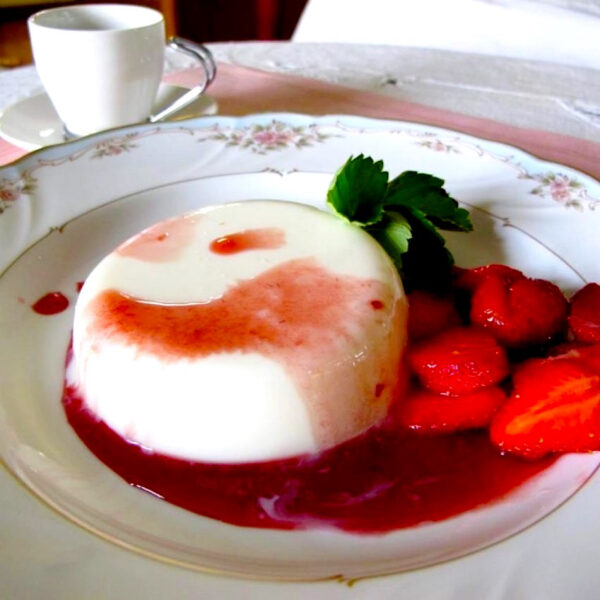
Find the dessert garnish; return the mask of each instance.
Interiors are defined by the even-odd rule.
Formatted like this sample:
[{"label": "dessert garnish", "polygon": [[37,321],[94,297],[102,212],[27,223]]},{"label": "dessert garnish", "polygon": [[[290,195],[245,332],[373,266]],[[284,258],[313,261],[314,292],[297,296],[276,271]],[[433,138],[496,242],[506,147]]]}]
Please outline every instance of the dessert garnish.
[{"label": "dessert garnish", "polygon": [[468,232],[473,229],[467,210],[458,206],[458,202],[443,188],[444,181],[432,175],[413,171],[404,171],[390,181],[389,175],[383,168],[383,162],[374,160],[361,154],[348,160],[336,174],[327,195],[327,202],[338,215],[363,228],[378,240],[394,261],[400,273],[406,288],[448,284],[454,259],[446,247],[444,239],[437,229]]},{"label": "dessert garnish", "polygon": [[[491,440],[500,450],[532,459],[551,453],[600,450],[600,284],[589,283],[568,302],[560,289],[551,281],[529,278],[515,268],[496,264],[467,269],[453,268],[453,259],[437,229],[472,231],[469,215],[443,188],[444,181],[431,175],[407,170],[390,181],[382,162],[362,155],[350,158],[335,176],[326,200],[338,215],[365,229],[379,241],[392,258],[409,290],[409,362],[413,380],[406,398],[398,406],[401,424],[420,433],[444,433],[491,425]],[[568,339],[576,344],[560,347]]]},{"label": "dessert garnish", "polygon": [[488,272],[481,283],[476,288],[471,298],[470,322],[492,332],[506,347],[517,348],[528,347],[538,344],[543,344],[562,332],[565,326],[568,306],[567,300],[556,285],[546,280],[528,278],[519,273],[508,276]]},{"label": "dessert garnish", "polygon": [[600,375],[581,360],[575,357],[561,356],[552,358],[531,359],[518,366],[512,378],[512,391],[508,400],[502,405],[492,421],[490,431],[492,441],[501,449],[534,459],[549,453],[564,452],[582,452],[600,449]]},{"label": "dessert garnish", "polygon": [[569,325],[575,339],[584,343],[591,343],[600,342],[600,285],[596,283],[590,283],[577,292],[571,300],[571,307],[568,319]]},{"label": "dessert garnish", "polygon": [[441,394],[458,395],[475,391],[499,383],[508,375],[509,367],[505,350],[491,334],[480,328],[470,326],[450,328],[415,345],[409,351],[409,363],[413,372],[426,389]]}]

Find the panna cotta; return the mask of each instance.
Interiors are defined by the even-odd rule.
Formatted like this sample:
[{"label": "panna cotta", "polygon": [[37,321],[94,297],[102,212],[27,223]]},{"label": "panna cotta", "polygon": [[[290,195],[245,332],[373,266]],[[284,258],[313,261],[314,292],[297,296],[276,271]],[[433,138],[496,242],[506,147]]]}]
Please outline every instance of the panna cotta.
[{"label": "panna cotta", "polygon": [[331,214],[301,204],[275,201],[250,201],[211,207],[158,223],[122,244],[98,264],[85,281],[76,306],[73,333],[73,356],[67,370],[67,383],[80,395],[86,408],[124,439],[152,451],[192,461],[230,463],[266,461],[317,452],[350,439],[382,421],[402,389],[402,360],[406,337],[407,302],[396,269],[385,252],[367,233]]}]

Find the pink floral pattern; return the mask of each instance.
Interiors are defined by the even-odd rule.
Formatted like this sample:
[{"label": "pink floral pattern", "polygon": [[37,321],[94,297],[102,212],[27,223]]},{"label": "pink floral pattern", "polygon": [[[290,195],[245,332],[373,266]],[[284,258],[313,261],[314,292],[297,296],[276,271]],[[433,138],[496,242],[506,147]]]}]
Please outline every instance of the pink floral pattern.
[{"label": "pink floral pattern", "polygon": [[530,190],[530,194],[554,201],[568,208],[574,208],[578,210],[590,209],[594,210],[600,206],[600,199],[591,197],[583,184],[575,178],[563,173],[549,172],[532,174],[511,157],[504,158],[487,151],[478,145],[474,145],[467,142],[459,142],[455,144],[440,138],[434,133],[416,133],[419,138],[414,144],[439,152],[462,154],[465,148],[469,148],[479,156],[487,156],[503,162],[518,171],[518,178],[537,182],[537,186]]},{"label": "pink floral pattern", "polygon": [[428,148],[434,151],[439,152],[459,154],[460,150],[456,146],[449,143],[443,141],[438,138],[434,138],[430,139],[426,139],[422,141],[418,142],[418,145]]},{"label": "pink floral pattern", "polygon": [[45,167],[54,167],[77,160],[90,153],[90,158],[113,157],[128,152],[137,147],[133,140],[137,138],[139,134],[129,134],[123,137],[116,137],[98,143],[84,150],[73,154],[65,158],[53,161],[41,160],[34,166],[24,171],[20,178],[14,179],[0,178],[0,214],[15,204],[22,196],[31,194],[36,190],[37,181],[33,174],[38,169]]},{"label": "pink floral pattern", "polygon": [[565,174],[549,172],[548,173],[535,175],[528,175],[524,178],[536,180],[539,185],[530,191],[531,194],[550,199],[567,207],[575,208],[582,211],[586,205],[593,210],[600,204],[600,200],[595,200],[588,196],[587,191],[581,183]]},{"label": "pink floral pattern", "polygon": [[[214,141],[259,155],[279,152],[287,149],[298,150],[322,143],[331,138],[343,138],[350,132],[370,133],[378,130],[358,129],[338,123],[334,125],[321,125],[317,123],[295,126],[280,120],[274,119],[264,124],[233,127],[217,123],[210,127],[202,126],[198,128],[181,127],[176,130],[159,128],[112,137],[88,146],[68,156],[54,160],[42,159],[26,170],[16,179],[0,178],[0,214],[12,206],[23,196],[34,192],[37,184],[34,174],[40,168],[60,166],[65,163],[77,161],[87,155],[91,159],[119,156],[137,149],[142,138],[160,134],[186,134],[200,142]],[[442,136],[438,132],[398,129],[389,133],[411,136],[414,144],[438,153],[453,154],[471,154],[499,161],[516,170],[520,179],[532,181],[536,185],[528,192],[533,195],[556,202],[567,208],[595,210],[600,207],[600,199],[591,196],[584,185],[574,177],[563,173],[548,171],[540,173],[531,173],[511,156],[501,156],[457,136]]]},{"label": "pink floral pattern", "polygon": [[24,195],[29,195],[35,190],[36,180],[26,171],[21,178],[11,180],[6,178],[0,179],[0,214],[10,207]]},{"label": "pink floral pattern", "polygon": [[211,140],[224,142],[226,146],[235,147],[263,155],[269,152],[282,150],[288,148],[300,149],[311,146],[316,143],[320,143],[331,137],[340,137],[333,134],[323,133],[317,125],[301,126],[294,126],[274,120],[266,125],[254,125],[250,127],[235,129],[228,129],[215,125],[209,129],[208,135],[198,138],[200,142]]},{"label": "pink floral pattern", "polygon": [[134,134],[119,138],[112,138],[99,143],[95,145],[95,151],[92,153],[91,158],[99,158],[111,156],[116,156],[128,152],[137,147],[131,140],[137,136]]}]

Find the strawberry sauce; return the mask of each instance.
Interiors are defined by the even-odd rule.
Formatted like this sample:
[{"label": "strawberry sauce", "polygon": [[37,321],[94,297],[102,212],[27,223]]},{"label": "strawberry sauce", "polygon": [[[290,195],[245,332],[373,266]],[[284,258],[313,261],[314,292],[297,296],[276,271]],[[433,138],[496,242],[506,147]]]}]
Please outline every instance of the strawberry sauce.
[{"label": "strawberry sauce", "polygon": [[[389,314],[372,306],[373,300],[392,308],[396,301],[392,287],[380,281],[334,274],[312,259],[295,259],[272,268],[254,278],[232,286],[220,297],[209,302],[178,305],[162,305],[132,298],[115,290],[105,289],[91,301],[88,309],[93,317],[86,334],[91,344],[100,347],[106,339],[138,348],[141,352],[159,356],[164,362],[198,358],[221,353],[257,353],[280,364],[293,381],[306,404],[315,439],[319,447],[341,442],[383,418],[397,390],[397,375],[402,360],[402,307]],[[381,340],[371,348],[365,353],[366,339]],[[377,382],[384,386],[378,395],[371,395]]]},{"label": "strawberry sauce", "polygon": [[278,228],[263,228],[259,229],[246,230],[217,238],[210,243],[209,248],[213,253],[225,255],[237,253],[250,250],[269,249],[276,249],[282,247],[285,243],[285,235],[284,231]]},{"label": "strawberry sauce", "polygon": [[69,305],[69,301],[67,297],[60,292],[49,292],[37,300],[32,306],[33,311],[39,314],[48,316],[60,313],[67,309]]},{"label": "strawberry sauce", "polygon": [[167,220],[150,227],[121,245],[116,251],[119,256],[131,258],[147,262],[167,262],[175,260],[192,244],[197,228],[197,216],[183,216]]},{"label": "strawberry sauce", "polygon": [[[347,439],[348,428],[359,423],[373,423],[372,414],[383,416],[383,424],[326,451],[291,459],[249,464],[206,464],[162,455],[125,440],[89,411],[75,388],[65,384],[63,403],[67,419],[81,440],[99,459],[131,485],[139,487],[189,511],[235,525],[279,529],[331,527],[350,532],[382,533],[431,521],[439,521],[497,500],[550,465],[553,459],[530,462],[499,454],[489,441],[487,432],[427,437],[404,430],[397,424],[394,405],[384,418],[391,399],[397,397],[403,328],[392,325],[402,309],[386,320],[383,308],[397,303],[392,290],[381,282],[334,275],[309,260],[291,261],[229,289],[221,298],[202,304],[164,306],[131,298],[111,289],[100,293],[90,305],[95,319],[88,333],[101,344],[103,339],[120,340],[161,357],[162,361],[196,358],[219,352],[258,352],[282,363],[302,393],[315,422],[336,430],[325,439]],[[366,326],[372,332],[385,332],[386,349],[359,363],[358,354],[326,385],[311,391],[308,375],[329,359],[347,356],[348,344],[365,343],[361,333]],[[375,382],[361,394],[356,394],[357,385]]]},{"label": "strawberry sauce", "polygon": [[68,421],[86,446],[104,463],[130,484],[152,492],[167,501],[198,514],[240,526],[283,529],[298,529],[314,527],[333,527],[350,532],[381,533],[451,517],[497,500],[550,465],[553,459],[530,462],[499,454],[491,445],[485,431],[443,436],[426,436],[403,431],[395,425],[393,415],[381,426],[332,449],[316,455],[263,463],[222,465],[186,461],[150,452],[123,439],[90,413],[72,388],[66,386],[63,401]]}]

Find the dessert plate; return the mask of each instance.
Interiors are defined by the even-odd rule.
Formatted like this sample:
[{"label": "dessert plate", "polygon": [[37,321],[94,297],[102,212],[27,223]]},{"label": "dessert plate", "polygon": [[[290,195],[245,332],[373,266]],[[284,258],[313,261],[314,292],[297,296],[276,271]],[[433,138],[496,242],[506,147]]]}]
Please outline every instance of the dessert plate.
[{"label": "dessert plate", "polygon": [[[0,137],[13,144],[26,150],[34,150],[39,148],[64,142],[63,126],[54,108],[47,95],[43,92],[26,98],[6,108],[0,116]],[[217,111],[216,102],[208,96],[202,95],[196,100],[172,116],[168,120],[173,121],[206,115],[214,115]],[[188,89],[168,84],[160,84],[153,112],[159,112],[161,107],[169,105],[174,99],[182,95]]]},{"label": "dessert plate", "polygon": [[[119,545],[165,561],[208,571],[270,579],[347,581],[439,564],[431,569],[362,582],[349,591],[331,583],[307,584],[240,583],[208,576],[194,581],[194,589],[213,595],[239,593],[243,586],[263,598],[280,597],[282,593],[333,598],[341,593],[370,598],[374,590],[400,590],[410,581],[412,592],[443,598],[466,594],[483,598],[492,586],[517,581],[528,597],[560,598],[560,590],[571,589],[574,576],[566,567],[551,571],[557,581],[556,595],[527,574],[546,572],[551,562],[569,564],[571,547],[597,551],[600,546],[600,524],[595,517],[599,486],[595,477],[568,502],[562,504],[590,479],[600,461],[599,454],[566,455],[524,486],[496,502],[447,520],[383,535],[363,536],[318,529],[288,532],[239,528],[190,514],[126,484],[93,457],[66,424],[60,403],[64,358],[69,341],[72,309],[51,317],[34,314],[30,305],[49,291],[60,291],[75,302],[77,285],[101,257],[133,233],[158,220],[208,204],[272,197],[322,206],[331,175],[351,154],[364,153],[383,160],[392,174],[411,168],[445,177],[447,190],[471,208],[475,226],[474,234],[449,234],[447,240],[460,266],[471,266],[501,260],[533,275],[550,278],[570,293],[589,280],[600,280],[600,271],[594,251],[600,219],[600,184],[568,167],[543,162],[514,148],[431,127],[350,117],[273,114],[239,118],[213,118],[123,129],[44,149],[0,170],[0,373],[3,385],[0,409],[0,456],[9,470],[40,498],[79,525]],[[166,591],[173,567],[104,545],[82,531],[76,537],[77,548],[93,548],[90,566],[95,572],[108,568],[114,557],[145,572],[147,589]],[[0,530],[19,540],[18,491],[8,480],[0,488],[5,510],[0,515]],[[62,590],[77,586],[77,558],[61,580]],[[596,567],[575,551],[576,565],[592,579]],[[44,540],[37,535],[17,543],[40,548]],[[434,571],[447,587],[438,595],[431,581]],[[49,516],[43,513],[34,517],[41,531]],[[123,574],[118,585],[131,590]],[[28,570],[43,568],[40,558]],[[518,568],[521,560],[529,566],[526,573]],[[18,568],[10,576],[16,587]],[[185,571],[175,571],[188,582]]]}]

